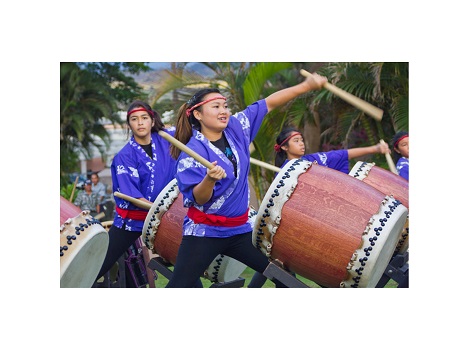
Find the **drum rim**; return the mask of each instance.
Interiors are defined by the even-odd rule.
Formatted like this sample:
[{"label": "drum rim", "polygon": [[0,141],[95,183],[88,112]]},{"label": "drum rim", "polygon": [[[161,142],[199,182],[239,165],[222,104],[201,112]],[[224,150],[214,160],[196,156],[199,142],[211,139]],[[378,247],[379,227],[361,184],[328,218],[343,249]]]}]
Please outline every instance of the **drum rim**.
[{"label": "drum rim", "polygon": [[[169,209],[171,205],[175,202],[180,193],[176,179],[174,178],[164,187],[155,200],[150,208],[146,218],[143,225],[142,234],[142,241],[147,248],[150,249],[153,254],[156,254],[154,246],[154,240],[163,216]],[[169,201],[165,204],[164,200],[169,197]]]},{"label": "drum rim", "polygon": [[[347,268],[348,276],[340,283],[340,287],[350,287],[354,288],[365,287],[375,287],[390,261],[396,246],[404,227],[408,212],[407,208],[398,200],[391,196],[386,196],[379,207],[379,211],[371,217],[366,228],[363,232],[361,246],[355,250],[351,257]],[[390,231],[384,231],[386,226],[391,224]],[[372,256],[373,262],[367,259]],[[376,266],[378,262],[384,264]],[[375,259],[377,254],[378,261]]]},{"label": "drum rim", "polygon": [[350,171],[348,175],[358,179],[358,180],[362,180],[369,176],[368,175],[370,171],[375,165],[375,163],[364,162],[362,161],[358,161],[353,167]]},{"label": "drum rim", "polygon": [[[283,205],[287,202],[297,186],[299,176],[307,171],[312,166],[312,162],[301,159],[291,159],[278,173],[266,193],[260,205],[259,210],[254,223],[252,237],[253,245],[270,259],[271,257],[271,250],[274,237],[281,221],[281,211],[282,207],[278,210],[276,217],[272,218],[274,212],[270,212],[270,208],[278,205],[274,205],[270,200],[274,194],[279,197],[278,204]],[[291,179],[292,185],[288,186],[285,185],[283,180],[287,177],[291,177],[293,176],[298,178]],[[261,208],[264,208],[264,213],[260,213]],[[282,192],[277,191],[282,188]],[[281,183],[282,185],[278,188]]]},{"label": "drum rim", "polygon": [[[82,255],[87,255],[88,254],[83,252],[97,237],[98,245],[98,251],[92,255],[92,259],[98,259],[97,265],[101,266],[105,257],[106,252],[108,248],[109,240],[107,231],[103,228],[99,221],[90,216],[89,215],[89,211],[82,211],[79,215],[68,219],[65,223],[61,225],[61,241],[64,240],[64,243],[61,242],[61,247],[68,244],[63,236],[67,236],[69,232],[68,226],[72,226],[72,223],[78,222],[79,217],[86,221],[87,228],[80,232],[80,234],[75,234],[79,237],[70,245],[76,245],[71,252],[64,251],[64,255],[60,257],[60,275],[61,287],[90,287],[97,275],[101,267],[92,270],[91,268],[86,272],[89,278],[77,286],[63,286],[63,281],[67,281],[68,284],[72,279],[67,280],[66,278],[69,271],[76,259]],[[82,283],[91,281],[91,285],[89,286]],[[73,230],[75,230],[75,226],[73,226]],[[81,221],[78,225],[82,224]],[[89,267],[95,266],[94,264]]]}]

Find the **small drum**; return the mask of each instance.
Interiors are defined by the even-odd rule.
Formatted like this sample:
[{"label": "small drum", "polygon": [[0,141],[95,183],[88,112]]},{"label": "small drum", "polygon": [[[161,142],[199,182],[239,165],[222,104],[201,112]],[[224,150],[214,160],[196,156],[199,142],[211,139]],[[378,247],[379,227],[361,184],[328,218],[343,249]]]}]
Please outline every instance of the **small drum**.
[{"label": "small drum", "polygon": [[60,225],[62,225],[67,219],[72,218],[76,216],[82,212],[82,210],[71,202],[64,198],[64,197],[60,196]]},{"label": "small drum", "polygon": [[[183,205],[183,197],[178,188],[176,179],[173,179],[160,193],[151,207],[144,223],[142,237],[143,243],[151,250],[153,254],[157,254],[165,260],[173,265],[175,264],[182,237],[182,226],[187,210]],[[230,257],[222,255],[218,255],[203,274],[204,277],[215,283],[220,282],[229,282],[237,279],[247,266],[240,262]],[[254,216],[255,211],[251,211],[250,215]]]},{"label": "small drum", "polygon": [[292,159],[276,176],[262,202],[255,220],[253,235],[253,244],[272,260],[276,260],[286,268],[325,287],[375,287],[385,270],[394,251],[408,213],[407,209],[401,202],[354,178],[338,171],[300,159]]},{"label": "small drum", "polygon": [[[387,195],[391,195],[398,200],[409,210],[409,186],[408,181],[400,176],[380,167],[374,165],[376,164],[358,161],[350,171],[349,175],[358,179]],[[402,233],[395,250],[395,254],[403,254],[407,251],[409,243],[409,218],[408,216],[402,232]]]},{"label": "small drum", "polygon": [[405,207],[409,209],[409,186],[408,181],[400,176],[395,174],[390,171],[377,166],[373,163],[358,161],[350,171],[349,175],[362,181],[387,195],[390,195],[401,202]]},{"label": "small drum", "polygon": [[108,248],[108,236],[107,232],[101,225],[99,221],[90,216],[90,212],[85,210],[75,217],[67,219],[61,226],[60,231],[60,287],[63,288],[90,288],[93,284],[102,265]]}]

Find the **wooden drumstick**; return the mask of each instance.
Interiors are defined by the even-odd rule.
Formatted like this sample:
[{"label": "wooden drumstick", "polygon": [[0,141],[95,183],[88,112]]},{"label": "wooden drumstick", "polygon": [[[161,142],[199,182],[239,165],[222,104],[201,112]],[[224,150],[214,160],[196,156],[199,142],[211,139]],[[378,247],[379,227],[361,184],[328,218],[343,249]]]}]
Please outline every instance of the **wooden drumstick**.
[{"label": "wooden drumstick", "polygon": [[[328,90],[345,101],[366,113],[378,121],[381,121],[383,114],[383,110],[345,91],[330,83],[326,82],[323,87]],[[300,69],[300,74],[305,77],[311,77],[312,75],[304,69]]]},{"label": "wooden drumstick", "polygon": [[[213,164],[192,150],[185,145],[181,142],[169,134],[159,129],[158,133],[159,135],[168,141],[173,145],[182,151],[186,153],[209,169],[211,169],[215,166]],[[224,177],[226,177],[225,171],[224,173]]]},{"label": "wooden drumstick", "polygon": [[280,168],[275,166],[261,161],[254,158],[250,157],[250,162],[253,164],[258,165],[264,168],[277,172],[281,171],[281,169]]},{"label": "wooden drumstick", "polygon": [[[385,155],[390,171],[394,173],[395,174],[397,174],[397,171],[394,163],[392,159],[390,154],[389,153],[385,153]],[[380,141],[380,144],[385,144],[384,140],[382,138]]]},{"label": "wooden drumstick", "polygon": [[74,194],[76,186],[78,182],[79,176],[77,175],[74,183],[70,198],[69,199],[69,200],[71,203],[74,195]]},{"label": "wooden drumstick", "polygon": [[94,216],[94,218],[98,220],[103,218],[105,215],[105,214],[106,213],[102,212]]},{"label": "wooden drumstick", "polygon": [[116,196],[120,198],[130,202],[136,206],[143,209],[148,210],[150,210],[151,204],[142,200],[138,199],[132,197],[119,192],[114,192],[114,196]]}]

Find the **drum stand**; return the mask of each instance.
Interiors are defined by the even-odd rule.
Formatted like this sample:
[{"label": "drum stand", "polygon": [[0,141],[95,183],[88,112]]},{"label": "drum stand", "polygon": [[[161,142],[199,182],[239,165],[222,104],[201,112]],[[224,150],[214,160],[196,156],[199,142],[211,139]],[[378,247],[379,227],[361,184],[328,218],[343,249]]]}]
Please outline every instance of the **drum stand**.
[{"label": "drum stand", "polygon": [[274,261],[271,261],[263,273],[268,279],[272,280],[274,278],[281,282],[289,288],[309,288],[309,286],[300,281],[289,272],[279,266],[279,264]]},{"label": "drum stand", "polygon": [[404,254],[398,254],[394,255],[387,267],[383,275],[378,283],[377,282],[376,288],[383,288],[387,284],[390,279],[392,279],[398,283],[398,288],[409,288],[409,274],[408,259],[409,253],[405,252]]},{"label": "drum stand", "polygon": [[[166,278],[170,280],[172,276],[172,271],[168,268],[172,266],[170,263],[166,262],[159,256],[154,256],[150,261],[147,267],[154,271],[158,271],[160,273]],[[235,288],[244,286],[245,279],[240,277],[230,282],[225,282],[213,283],[209,288]]]},{"label": "drum stand", "polygon": [[[398,254],[393,257],[387,267],[383,275],[377,284],[375,288],[382,288],[387,284],[390,279],[392,279],[398,283],[398,288],[408,288],[408,279],[409,275],[408,262],[408,252],[402,254]],[[310,287],[296,278],[289,272],[284,269],[276,262],[272,260],[263,273],[267,278],[272,280],[274,278],[281,282],[289,288],[306,288]]]}]

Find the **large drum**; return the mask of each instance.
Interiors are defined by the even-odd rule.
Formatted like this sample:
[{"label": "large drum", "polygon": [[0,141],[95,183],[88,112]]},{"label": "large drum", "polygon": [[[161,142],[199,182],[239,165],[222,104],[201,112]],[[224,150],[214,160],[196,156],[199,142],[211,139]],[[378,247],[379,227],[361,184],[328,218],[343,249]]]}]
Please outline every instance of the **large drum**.
[{"label": "large drum", "polygon": [[381,277],[391,258],[407,217],[408,210],[401,202],[346,174],[303,160],[294,160],[287,163],[273,181],[262,202],[255,220],[253,235],[253,244],[272,260],[276,260],[287,269],[315,282],[324,287],[375,287]]},{"label": "large drum", "polygon": [[[173,179],[160,193],[151,207],[144,223],[142,235],[142,239],[145,245],[151,250],[153,254],[157,254],[165,260],[173,265],[175,264],[182,237],[182,226],[187,210],[183,205],[183,197],[178,188],[176,179]],[[230,257],[223,255],[218,255],[203,274],[203,276],[215,283],[229,282],[237,279],[247,266],[240,262]],[[256,213],[256,210],[251,210],[250,215],[251,220]]]},{"label": "large drum", "polygon": [[82,212],[82,210],[71,202],[64,198],[64,197],[60,196],[60,225],[62,225],[67,219],[72,218],[76,216]]},{"label": "large drum", "polygon": [[106,230],[101,226],[100,222],[90,215],[90,211],[86,210],[72,218],[68,218],[60,227],[60,287],[63,288],[90,288],[93,284],[101,267],[108,248],[108,235]]},{"label": "large drum", "polygon": [[[400,176],[380,167],[376,166],[375,163],[370,163],[358,161],[350,171],[349,175],[358,179],[384,193],[384,194],[391,195],[398,200],[409,210],[409,186],[408,181]],[[409,244],[409,216],[407,219],[395,250],[395,253],[403,254],[407,251]]]}]

